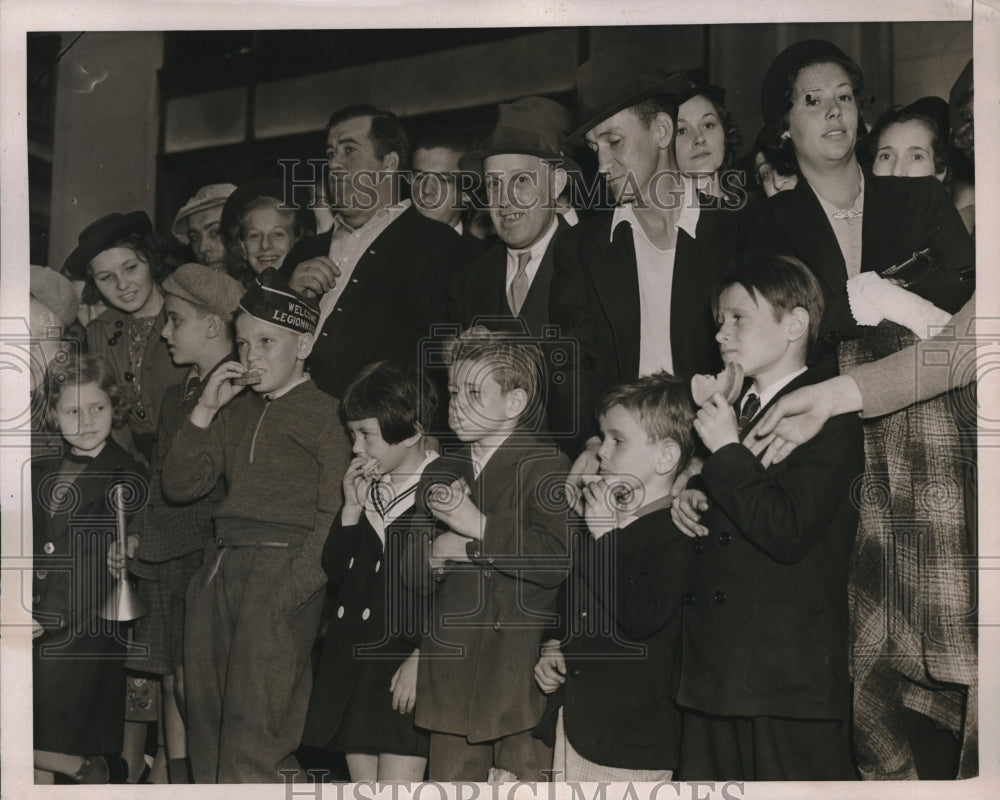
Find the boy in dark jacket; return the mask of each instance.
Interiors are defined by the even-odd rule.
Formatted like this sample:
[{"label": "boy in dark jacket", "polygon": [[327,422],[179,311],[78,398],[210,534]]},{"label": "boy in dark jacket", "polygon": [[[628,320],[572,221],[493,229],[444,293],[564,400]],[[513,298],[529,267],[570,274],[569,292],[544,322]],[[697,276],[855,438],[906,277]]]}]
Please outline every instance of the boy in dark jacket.
[{"label": "boy in dark jacket", "polygon": [[818,379],[805,365],[823,314],[822,290],[810,270],[795,258],[771,256],[749,261],[721,283],[714,302],[722,360],[741,365],[750,384],[734,409],[718,392],[699,409],[694,428],[710,452],[700,477],[709,506],[701,522],[709,530],[696,559],[683,625],[683,659],[678,701],[685,709],[681,777],[692,780],[844,780],[856,777],[848,749],[848,570],[858,516],[852,494],[864,469],[861,421],[851,414],[832,418],[814,439],[798,448],[789,459],[765,469],[741,440],[774,398]]},{"label": "boy in dark jacket", "polygon": [[[660,372],[611,389],[596,407],[603,439],[599,452],[600,472],[588,480],[578,507],[586,526],[575,534],[572,572],[560,594],[558,626],[544,644],[534,675],[541,690],[552,695],[547,716],[556,723],[553,779],[571,781],[669,781],[678,766],[681,718],[674,697],[679,659],[681,608],[684,586],[694,554],[693,543],[675,527],[670,517],[671,486],[692,455],[694,409],[686,382]],[[539,735],[549,736],[552,725],[540,726]]]}]

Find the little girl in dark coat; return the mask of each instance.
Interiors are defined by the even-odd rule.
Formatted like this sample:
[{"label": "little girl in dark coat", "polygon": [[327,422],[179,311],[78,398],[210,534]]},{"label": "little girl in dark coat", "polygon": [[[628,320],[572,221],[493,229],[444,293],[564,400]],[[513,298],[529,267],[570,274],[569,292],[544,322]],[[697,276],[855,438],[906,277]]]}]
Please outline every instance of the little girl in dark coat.
[{"label": "little girl in dark coat", "polygon": [[125,696],[124,637],[116,623],[98,617],[114,583],[104,564],[116,532],[117,503],[122,502],[130,516],[141,507],[146,495],[145,478],[141,465],[110,438],[112,427],[123,423],[128,411],[123,388],[105,359],[92,356],[51,362],[48,369],[48,422],[62,432],[62,450],[32,462],[34,564],[32,604],[34,625],[33,667],[34,679],[34,741],[36,770],[62,773],[79,783],[106,782],[120,772]]},{"label": "little girl in dark coat", "polygon": [[381,361],[364,368],[346,391],[341,405],[355,456],[344,477],[345,501],[327,540],[322,562],[329,577],[331,613],[303,737],[305,744],[345,753],[352,782],[423,779],[429,739],[413,723],[421,626],[418,599],[400,579],[400,556],[409,538],[434,527],[434,518],[425,505],[421,479],[438,454],[427,450],[423,432],[433,417],[436,401],[433,386],[419,380],[401,365]]}]

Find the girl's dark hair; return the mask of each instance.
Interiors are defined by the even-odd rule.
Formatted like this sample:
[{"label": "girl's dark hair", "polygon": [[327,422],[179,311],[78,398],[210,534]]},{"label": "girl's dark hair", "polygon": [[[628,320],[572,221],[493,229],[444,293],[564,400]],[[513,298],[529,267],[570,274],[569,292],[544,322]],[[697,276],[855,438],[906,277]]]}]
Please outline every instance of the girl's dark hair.
[{"label": "girl's dark hair", "polygon": [[762,134],[765,140],[776,144],[771,164],[781,175],[797,175],[801,173],[791,138],[785,135],[789,128],[789,113],[793,106],[792,97],[798,76],[806,68],[817,64],[834,63],[842,67],[849,77],[858,111],[857,142],[861,141],[867,134],[863,111],[869,105],[869,98],[864,88],[864,77],[860,66],[852,59],[826,55],[804,63],[790,82],[784,98],[784,110],[781,115],[766,124]]},{"label": "girl's dark hair", "polygon": [[46,421],[53,430],[59,430],[55,409],[61,395],[70,386],[79,386],[94,383],[109,396],[113,408],[112,423],[113,427],[120,427],[127,421],[130,411],[130,402],[123,385],[109,361],[104,356],[92,355],[84,356],[72,355],[67,358],[59,357],[53,359],[47,366],[46,385]]},{"label": "girl's dark hair", "polygon": [[[153,233],[130,233],[106,247],[102,252],[118,247],[122,247],[130,249],[143,261],[149,265],[152,279],[158,286],[170,274],[171,270],[167,260],[167,252],[166,248]],[[106,302],[96,285],[93,276],[92,266],[88,263],[86,273],[86,280],[82,294],[82,303],[89,305]]]},{"label": "girl's dark hair", "polygon": [[382,438],[387,444],[397,444],[410,437],[430,430],[437,406],[437,391],[432,381],[415,370],[398,362],[380,361],[369,365],[362,369],[346,389],[341,404],[341,416],[345,422],[374,418],[378,422]]},{"label": "girl's dark hair", "polygon": [[943,130],[936,120],[929,115],[898,106],[883,113],[878,119],[870,132],[858,143],[857,152],[865,168],[871,168],[877,155],[880,137],[888,127],[893,124],[916,120],[927,126],[931,133],[931,144],[933,152],[933,161],[935,174],[944,173],[946,184],[951,178],[951,156],[947,130]]}]

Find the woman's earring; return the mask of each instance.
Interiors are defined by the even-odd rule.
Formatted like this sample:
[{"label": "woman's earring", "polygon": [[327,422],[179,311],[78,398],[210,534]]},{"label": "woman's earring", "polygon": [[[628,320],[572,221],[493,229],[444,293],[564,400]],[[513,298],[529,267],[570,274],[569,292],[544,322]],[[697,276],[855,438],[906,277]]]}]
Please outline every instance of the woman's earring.
[{"label": "woman's earring", "polygon": [[786,140],[790,138],[790,131],[786,130],[778,137],[782,140]]}]

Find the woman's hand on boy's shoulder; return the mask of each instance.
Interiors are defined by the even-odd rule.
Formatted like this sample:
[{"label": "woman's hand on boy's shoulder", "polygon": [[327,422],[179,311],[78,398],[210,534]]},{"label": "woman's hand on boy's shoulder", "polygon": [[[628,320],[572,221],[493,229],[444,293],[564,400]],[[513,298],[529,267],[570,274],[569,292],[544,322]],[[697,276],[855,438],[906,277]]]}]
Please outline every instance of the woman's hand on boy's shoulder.
[{"label": "woman's hand on boy's shoulder", "polygon": [[708,528],[700,524],[701,515],[708,509],[708,499],[704,492],[697,489],[684,489],[674,499],[671,506],[671,517],[677,528],[687,535],[693,537],[700,537],[707,536],[709,532]]}]

